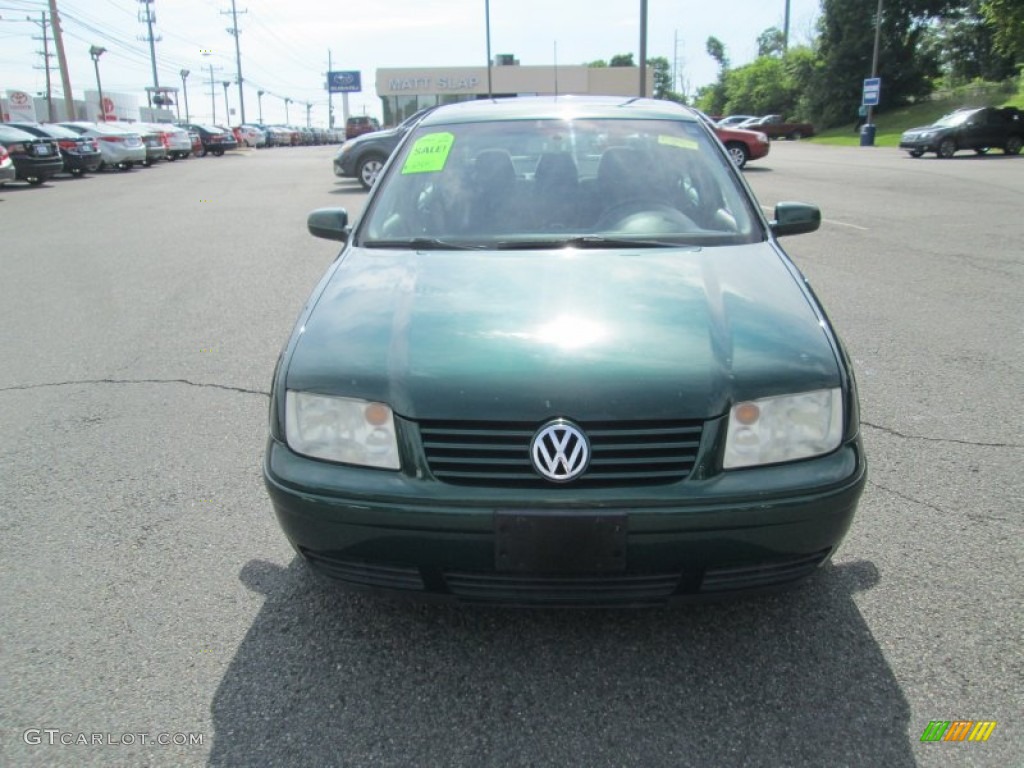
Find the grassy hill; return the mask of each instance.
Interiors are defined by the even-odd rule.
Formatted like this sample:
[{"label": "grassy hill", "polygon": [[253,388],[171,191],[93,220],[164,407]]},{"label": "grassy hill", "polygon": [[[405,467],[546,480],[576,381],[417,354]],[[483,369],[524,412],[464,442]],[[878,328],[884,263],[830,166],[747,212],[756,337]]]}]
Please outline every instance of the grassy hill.
[{"label": "grassy hill", "polygon": [[[940,117],[961,107],[970,106],[1015,106],[1024,110],[1024,78],[1022,78],[1016,94],[1009,90],[988,89],[984,93],[965,88],[949,98],[924,102],[894,110],[875,113],[876,137],[875,146],[898,146],[901,133],[909,128],[930,124]],[[822,131],[812,141],[825,144],[842,145],[859,145],[859,134],[852,123],[845,126]]]}]

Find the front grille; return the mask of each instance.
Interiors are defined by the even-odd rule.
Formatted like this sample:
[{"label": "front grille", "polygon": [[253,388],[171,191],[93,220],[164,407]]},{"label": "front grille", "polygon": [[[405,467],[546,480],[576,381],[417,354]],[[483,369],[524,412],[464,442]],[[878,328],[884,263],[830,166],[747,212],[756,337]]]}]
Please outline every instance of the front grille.
[{"label": "front grille", "polygon": [[[702,434],[703,421],[675,421],[671,422],[622,422],[578,423],[590,441],[591,459],[587,470],[577,479],[564,485],[571,488],[652,485],[680,482],[689,475],[695,464]],[[558,486],[544,479],[533,470],[530,454],[530,443],[541,424],[462,422],[424,422],[419,425],[423,446],[431,471],[437,479],[450,484],[529,488]]]},{"label": "front grille", "polygon": [[720,568],[709,568],[705,573],[701,586],[701,592],[731,592],[772,586],[798,580],[810,575],[824,561],[831,551],[827,549],[810,555],[763,563],[751,566]]},{"label": "front grille", "polygon": [[463,600],[473,602],[506,602],[524,605],[598,605],[651,603],[665,600],[675,592],[681,580],[681,573],[630,575],[566,577],[537,577],[509,574],[450,572],[444,575],[445,583],[452,594]]}]

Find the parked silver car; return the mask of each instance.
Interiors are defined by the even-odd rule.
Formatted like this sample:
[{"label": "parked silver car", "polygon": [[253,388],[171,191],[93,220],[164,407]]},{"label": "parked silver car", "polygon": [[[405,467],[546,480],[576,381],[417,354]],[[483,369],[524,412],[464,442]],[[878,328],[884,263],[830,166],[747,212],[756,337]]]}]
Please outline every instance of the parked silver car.
[{"label": "parked silver car", "polygon": [[168,123],[140,123],[139,125],[144,126],[147,130],[161,134],[166,148],[168,161],[173,161],[179,158],[187,158],[192,152],[192,140],[187,130]]},{"label": "parked silver car", "polygon": [[123,170],[131,169],[136,163],[146,163],[147,151],[140,134],[115,125],[86,122],[65,122],[60,124],[82,135],[97,138],[103,158],[103,167],[117,168]]},{"label": "parked silver car", "polygon": [[16,179],[16,169],[8,152],[4,146],[0,144],[0,187],[2,187],[5,183]]}]

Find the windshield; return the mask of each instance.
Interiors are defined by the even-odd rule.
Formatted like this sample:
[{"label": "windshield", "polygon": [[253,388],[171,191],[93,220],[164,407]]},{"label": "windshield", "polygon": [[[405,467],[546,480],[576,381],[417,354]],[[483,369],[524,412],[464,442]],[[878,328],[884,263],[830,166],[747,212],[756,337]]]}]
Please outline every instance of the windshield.
[{"label": "windshield", "polygon": [[748,195],[737,180],[728,160],[700,124],[687,120],[553,118],[419,126],[407,140],[373,198],[355,239],[364,247],[456,248],[461,247],[517,248],[530,247],[620,247],[629,241],[639,246],[726,245],[758,241],[764,236]]},{"label": "windshield", "polygon": [[959,111],[944,116],[933,124],[937,127],[954,127],[962,124],[975,114],[973,111]]}]

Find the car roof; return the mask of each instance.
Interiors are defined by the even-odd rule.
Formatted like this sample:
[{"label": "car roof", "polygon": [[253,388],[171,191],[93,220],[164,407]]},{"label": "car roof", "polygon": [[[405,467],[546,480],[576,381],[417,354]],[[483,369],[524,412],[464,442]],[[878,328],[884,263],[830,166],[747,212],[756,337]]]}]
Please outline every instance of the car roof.
[{"label": "car roof", "polygon": [[22,129],[3,124],[0,124],[0,134],[5,134],[8,140],[16,141],[33,140],[41,138]]},{"label": "car roof", "polygon": [[562,96],[475,100],[438,106],[422,118],[419,125],[426,126],[460,122],[480,122],[498,120],[564,119],[570,117],[625,119],[660,119],[698,121],[697,117],[687,108],[673,102],[635,97],[593,96],[568,96]]}]

